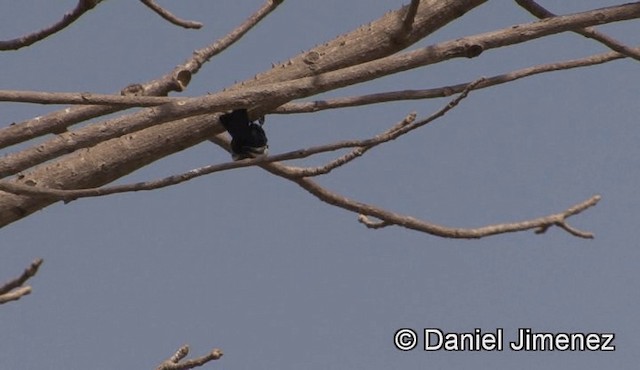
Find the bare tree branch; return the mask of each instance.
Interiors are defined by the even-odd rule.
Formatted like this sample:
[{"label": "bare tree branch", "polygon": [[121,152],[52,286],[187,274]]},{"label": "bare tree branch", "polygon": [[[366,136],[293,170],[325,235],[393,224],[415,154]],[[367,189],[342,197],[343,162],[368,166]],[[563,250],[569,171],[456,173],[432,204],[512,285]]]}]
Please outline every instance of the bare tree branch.
[{"label": "bare tree branch", "polygon": [[[0,101],[45,104],[111,105],[124,108],[143,107],[149,107],[193,99],[186,97],[146,96],[100,94],[85,92],[74,92],[70,93],[17,90],[0,90]],[[292,102],[284,104],[269,113],[276,114],[311,113],[323,110],[358,106],[404,100],[417,100],[446,97],[464,90],[471,82],[428,89],[394,91],[356,96],[305,102]],[[596,65],[626,58],[626,55],[616,52],[607,52],[582,58],[537,65],[486,78],[484,82],[478,85],[473,89],[481,89],[509,82],[526,77],[538,74]],[[640,48],[631,48],[635,53],[640,53]]]},{"label": "bare tree branch", "polygon": [[[455,106],[462,99],[467,95],[469,89],[481,83],[483,78],[468,85],[461,96],[457,98],[441,111],[418,125],[407,130],[394,127],[388,132],[368,141],[348,142],[343,142],[317,148],[303,149],[281,155],[277,158],[289,159],[305,157],[317,153],[349,147],[356,145],[361,148],[356,151],[365,151],[376,145],[396,138],[439,117]],[[93,126],[85,129],[61,135],[52,140],[59,142],[59,147],[53,154],[62,153],[69,150],[68,145],[77,145],[85,140],[97,140]],[[16,171],[16,166],[25,166],[33,162],[34,158],[42,159],[45,152],[44,146],[40,145],[36,148],[5,157],[7,163],[15,166],[9,170],[3,170],[0,162],[0,175],[6,175],[10,171]],[[21,186],[17,184],[4,183],[0,188],[19,194],[29,193],[34,194],[38,191],[40,195],[47,195],[46,191],[36,190],[29,186]],[[160,187],[176,184],[175,180],[181,182],[194,177],[181,175],[168,181],[162,181]],[[158,188],[158,182],[144,186],[138,184],[129,191],[146,190],[152,190],[146,187]],[[75,193],[81,196],[94,196],[110,194],[103,191],[96,192],[95,191]],[[77,196],[59,191],[57,194],[49,194],[55,197],[60,197],[68,201],[72,197],[77,198]],[[217,166],[206,171],[193,171],[189,173],[202,175],[218,171]],[[105,124],[97,129],[103,135],[107,135],[109,131]],[[83,135],[81,131],[90,131],[91,133]],[[117,192],[128,191],[119,187]],[[351,160],[341,160],[342,164],[346,163]],[[229,169],[229,166],[221,166],[219,168]],[[307,176],[315,170],[309,170]],[[326,172],[330,171],[329,167],[325,168]],[[334,163],[331,169],[336,168]],[[236,164],[234,168],[240,167]]]},{"label": "bare tree branch", "polygon": [[8,302],[17,300],[26,295],[31,293],[31,286],[23,286],[25,282],[35,275],[43,261],[42,259],[35,259],[24,271],[19,277],[9,281],[0,286],[0,305]]},{"label": "bare tree branch", "polygon": [[460,95],[451,101],[444,107],[425,119],[415,123],[415,113],[409,116],[383,133],[378,135],[369,141],[369,143],[355,148],[350,152],[322,166],[309,168],[303,168],[299,170],[299,177],[312,177],[326,174],[334,169],[342,166],[361,156],[370,149],[381,144],[395,139],[412,131],[428,124],[443,116],[458,105],[461,101],[467,97],[469,92],[484,81],[484,77],[467,85]]},{"label": "bare tree branch", "polygon": [[[640,51],[636,49],[627,46],[615,39],[598,31],[592,27],[588,27],[586,28],[578,29],[572,31],[585,37],[593,39],[605,45],[611,49],[636,60],[640,61]],[[557,16],[532,0],[515,0],[519,5],[528,11],[533,15],[539,18],[545,18],[553,17]]]},{"label": "bare tree branch", "polygon": [[103,0],[79,0],[75,8],[71,11],[65,14],[61,20],[50,26],[41,30],[12,40],[0,41],[0,50],[16,50],[33,44],[49,36],[58,32],[71,24],[102,1]]},{"label": "bare tree branch", "polygon": [[144,4],[163,18],[173,24],[186,28],[195,29],[199,29],[204,25],[201,23],[196,21],[184,20],[179,18],[167,10],[163,8],[159,5],[153,0],[139,0]]},{"label": "bare tree branch", "polygon": [[[566,219],[583,211],[595,205],[600,200],[600,196],[596,195],[562,212],[522,222],[497,224],[478,228],[451,228],[416,219],[412,217],[402,215],[379,208],[375,206],[355,201],[326,189],[306,177],[300,177],[298,171],[285,168],[278,163],[265,163],[259,165],[271,173],[292,181],[325,203],[345,209],[359,214],[358,221],[362,223],[369,228],[376,229],[394,225],[427,233],[433,235],[448,238],[462,238],[466,239],[486,237],[492,235],[529,230],[534,230],[538,233],[542,233],[552,226],[558,226],[575,236],[586,238],[594,238],[592,233],[578,230],[568,225]],[[401,122],[388,131],[389,136],[396,135],[398,136],[424,125],[443,115],[458,104],[474,86],[473,82],[463,92],[460,96],[452,101],[445,107],[428,118],[420,122],[404,124]],[[369,216],[376,218],[380,221],[370,221]],[[367,146],[362,146],[356,149],[363,150]],[[475,84],[482,83],[482,79],[475,82]],[[220,144],[220,138],[215,142]],[[353,155],[354,159],[359,155]]]},{"label": "bare tree branch", "polygon": [[366,215],[360,214],[358,217],[358,221],[363,224],[368,228],[373,229],[378,229],[386,227],[392,225],[391,223],[384,221],[374,221],[370,220]]},{"label": "bare tree branch", "polygon": [[[566,219],[583,211],[597,204],[600,199],[598,194],[562,212],[521,222],[496,224],[477,228],[452,228],[417,219],[413,217],[399,214],[368,204],[356,201],[326,189],[309,179],[291,176],[281,169],[278,163],[271,163],[260,166],[268,171],[295,183],[323,202],[358,214],[360,222],[371,228],[379,228],[393,225],[426,233],[432,235],[447,238],[475,239],[500,234],[533,230],[538,233],[552,226],[558,226],[568,231]],[[580,231],[572,234],[583,238],[593,238],[593,233]],[[370,221],[367,217],[376,217],[380,222]]]},{"label": "bare tree branch", "polygon": [[369,139],[354,141],[343,141],[294,151],[264,158],[248,159],[203,167],[181,174],[167,177],[159,180],[107,187],[87,189],[67,190],[29,186],[0,180],[0,189],[19,195],[34,195],[67,202],[83,197],[93,197],[125,192],[148,190],[152,190],[174,185],[205,175],[220,171],[292,159],[304,158],[319,153],[353,147],[358,154],[354,156],[352,152],[318,169],[295,168],[291,171],[298,171],[294,176],[301,177],[316,176],[327,173],[337,167],[343,165],[372,148],[395,139],[429,123],[442,116],[459,104],[460,101],[467,97],[469,91],[485,79],[480,79],[468,85],[462,93],[437,112],[425,119],[415,123],[415,113],[411,114],[404,119],[381,134]]},{"label": "bare tree branch", "polygon": [[85,105],[101,105],[118,106],[122,109],[136,107],[145,107],[156,106],[187,99],[182,97],[149,96],[102,94],[98,94],[87,92],[73,92],[69,93],[61,92],[28,91],[24,90],[0,90],[0,101],[29,103],[42,104],[62,104]]},{"label": "bare tree branch", "polygon": [[[186,103],[174,103],[147,110],[148,115],[126,116],[132,120],[127,124],[155,126],[101,142],[86,150],[76,151],[66,156],[23,173],[14,181],[27,185],[31,184],[41,187],[72,189],[98,187],[165,156],[196,144],[222,131],[216,115],[209,114],[212,110],[233,108],[236,104],[246,107],[254,107],[253,114],[263,114],[290,100],[386,75],[458,57],[476,56],[478,51],[504,46],[575,28],[637,17],[640,12],[640,4],[628,4],[621,6],[558,17],[447,42],[410,52],[383,58],[339,70],[296,80],[259,86],[267,81],[293,75],[286,73],[267,73],[268,77],[258,76],[256,82],[237,85],[232,94],[228,91],[202,98],[197,98]],[[53,202],[49,199],[20,196],[5,193],[0,199],[0,225],[4,225],[23,217]],[[321,58],[304,71],[293,72],[312,76],[320,69],[331,68],[324,64],[326,58]],[[430,12],[430,8],[420,6],[415,23],[425,22],[425,15],[421,12]],[[280,174],[291,174],[290,169],[279,166]],[[334,47],[348,41],[338,38]],[[164,123],[166,119],[165,114],[173,119],[185,118]],[[334,59],[329,58],[332,66],[337,65]],[[340,50],[352,51],[351,46]],[[430,4],[440,3],[424,0]]]},{"label": "bare tree branch", "polygon": [[[445,97],[463,91],[470,82],[429,89],[396,91],[316,101],[287,103],[275,109],[272,113],[277,114],[310,113],[328,109],[351,107],[403,100],[419,100]],[[486,78],[483,82],[475,86],[474,90],[481,89],[509,82],[530,76],[550,72],[570,69],[591,66],[625,58],[626,56],[617,52],[608,52],[583,58],[537,65]],[[640,47],[633,50],[640,52]]]},{"label": "bare tree branch", "polygon": [[[116,118],[103,123],[94,124],[73,132],[61,135],[42,144],[15,154],[8,155],[0,166],[0,176],[7,176],[71,151],[94,145],[100,142],[169,121],[218,111],[225,109],[244,107],[256,107],[254,114],[261,116],[283,104],[292,100],[367,81],[392,74],[458,57],[467,57],[478,48],[484,50],[520,43],[587,24],[627,19],[640,15],[640,4],[628,4],[621,6],[607,8],[548,19],[442,43],[424,48],[383,58],[315,76],[266,85],[246,86],[242,89],[232,89],[203,97],[193,98],[148,109],[129,115]],[[213,124],[214,134],[222,131],[221,125],[217,124],[217,115],[211,115],[208,120]],[[183,126],[186,131],[188,125],[183,121]]]},{"label": "bare tree branch", "polygon": [[[249,17],[239,26],[217,41],[201,49],[195,51],[191,57],[182,64],[177,66],[169,73],[156,79],[140,85],[129,85],[138,87],[141,95],[165,95],[172,91],[183,91],[190,82],[192,75],[195,75],[206,62],[236,42],[277,7],[281,3],[277,1],[267,0],[260,9]],[[39,117],[5,127],[0,129],[0,149],[18,143],[46,134],[64,132],[67,127],[90,119],[122,110],[122,107],[104,106],[82,107],[68,108]]]},{"label": "bare tree branch", "polygon": [[189,354],[189,348],[187,344],[178,349],[176,353],[159,365],[155,370],[186,370],[201,366],[211,361],[220,359],[224,354],[221,350],[216,348],[206,355],[191,360],[181,361]]},{"label": "bare tree branch", "polygon": [[[191,170],[187,172],[157,180],[105,187],[84,189],[68,190],[30,186],[8,181],[0,181],[0,190],[19,195],[36,196],[69,202],[79,198],[103,196],[118,193],[154,190],[178,184],[202,176],[222,171],[259,165],[266,163],[305,158],[315,154],[349,148],[376,145],[382,142],[381,138],[376,138],[361,140],[349,140],[307,148],[300,149],[276,155],[230,162],[206,166]],[[415,114],[407,117],[401,123],[414,121]],[[212,139],[215,143],[220,143],[226,148],[224,140],[219,142]],[[295,175],[300,176],[301,172]]]},{"label": "bare tree branch", "polygon": [[170,176],[160,180],[92,189],[63,190],[25,185],[0,180],[0,189],[9,192],[19,195],[32,195],[50,198],[54,200],[63,200],[67,202],[83,197],[93,197],[125,192],[148,190],[152,190],[174,185],[190,180],[197,177],[225,170],[262,164],[285,160],[304,158],[315,154],[352,147],[357,148],[351,152],[326,165],[319,168],[310,168],[292,169],[297,171],[296,176],[301,177],[317,176],[328,173],[333,169],[349,162],[375,146],[394,140],[441,117],[456,106],[468,95],[469,91],[485,79],[480,79],[468,85],[462,93],[437,112],[425,119],[415,123],[415,113],[411,114],[404,119],[381,134],[369,139],[354,141],[343,141],[294,151],[264,158],[248,159],[203,167],[178,175]]}]

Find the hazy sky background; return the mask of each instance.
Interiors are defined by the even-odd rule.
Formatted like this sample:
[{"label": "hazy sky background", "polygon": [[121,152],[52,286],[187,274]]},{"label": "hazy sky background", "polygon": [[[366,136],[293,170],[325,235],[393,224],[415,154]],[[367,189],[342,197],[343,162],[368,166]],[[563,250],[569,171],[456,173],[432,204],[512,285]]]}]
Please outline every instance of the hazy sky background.
[{"label": "hazy sky background", "polygon": [[[31,281],[32,295],[0,307],[0,369],[152,369],[183,344],[189,343],[194,357],[217,346],[226,354],[207,369],[510,369],[635,369],[640,361],[639,281],[640,161],[639,95],[640,71],[636,61],[625,60],[588,68],[541,75],[472,93],[459,107],[434,124],[369,152],[365,157],[319,181],[325,186],[348,196],[444,225],[466,227],[527,219],[558,212],[597,193],[603,195],[600,205],[570,220],[575,227],[596,232],[596,240],[580,240],[554,227],[542,236],[527,232],[475,240],[447,240],[395,227],[375,231],[364,228],[355,215],[320,202],[295,185],[255,168],[228,171],[157,191],[79,200],[66,205],[56,204],[0,230],[0,282],[18,275],[35,257],[45,258],[40,273]],[[161,2],[181,17],[202,21],[206,27],[197,31],[174,27],[136,1],[106,1],[63,32],[30,47],[0,54],[0,88],[110,93],[166,73],[198,49],[225,35],[260,6],[262,1],[189,1]],[[405,2],[372,0],[326,1],[288,1],[231,49],[211,61],[195,77],[184,96],[198,96],[245,79],[307,49],[400,7]],[[323,95],[327,97],[456,84],[537,64],[581,57],[607,51],[603,46],[572,33],[483,53],[479,58],[446,62]],[[445,352],[399,351],[392,346],[395,330],[406,327],[417,330],[431,326],[447,332],[505,329],[505,342],[514,339],[518,327],[548,332],[615,332],[616,352]],[[414,110],[423,118],[447,103],[447,99],[395,103],[288,116],[269,115],[266,126],[272,154],[347,138],[365,138],[382,131]],[[511,1],[490,1],[414,47],[531,21],[531,17]],[[13,38],[57,21],[75,1],[5,1],[0,14],[0,39]],[[205,165],[229,160],[229,155],[212,144],[205,143],[158,162],[119,181],[123,183],[155,179]],[[0,122],[3,126],[49,112],[56,107],[1,103]],[[566,13],[622,3],[617,1],[543,1],[553,12]],[[601,27],[630,46],[638,45],[639,21]],[[335,155],[326,155],[303,163],[321,164]]]}]

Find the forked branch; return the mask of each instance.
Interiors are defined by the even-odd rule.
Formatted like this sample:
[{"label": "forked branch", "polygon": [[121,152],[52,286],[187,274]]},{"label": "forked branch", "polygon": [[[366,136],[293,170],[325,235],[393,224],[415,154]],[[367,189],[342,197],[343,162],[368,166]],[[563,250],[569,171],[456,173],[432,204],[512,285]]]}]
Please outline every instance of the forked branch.
[{"label": "forked branch", "polygon": [[[640,51],[636,49],[627,46],[615,39],[607,35],[596,30],[595,27],[587,27],[574,30],[572,31],[586,37],[596,40],[613,50],[634,59],[640,61]],[[515,0],[519,5],[528,11],[533,15],[542,19],[557,16],[543,7],[533,0]]]},{"label": "forked branch", "polygon": [[210,352],[203,356],[189,360],[183,360],[189,353],[189,345],[184,345],[176,351],[176,353],[159,365],[155,370],[185,370],[190,369],[204,365],[212,361],[220,359],[223,355],[223,352],[219,349],[215,348]]},{"label": "forked branch", "polygon": [[[267,0],[256,12],[252,14],[237,27],[227,34],[209,45],[195,51],[191,57],[168,73],[155,79],[139,85],[129,85],[137,86],[140,94],[150,96],[165,95],[172,91],[183,91],[193,75],[197,73],[206,62],[238,41],[276,8],[280,3],[279,1]],[[120,111],[126,108],[118,106],[85,106],[68,108],[8,126],[0,129],[0,148],[2,148],[38,137],[45,134],[64,132],[67,127],[104,115]]]},{"label": "forked branch", "polygon": [[37,273],[39,268],[43,261],[42,259],[35,259],[24,271],[20,276],[7,282],[0,286],[0,304],[2,304],[20,299],[22,297],[31,293],[31,286],[23,286],[27,281]]},{"label": "forked branch", "polygon": [[94,7],[103,0],[79,0],[75,8],[71,11],[65,14],[61,20],[50,26],[41,30],[20,37],[12,40],[0,41],[0,50],[16,50],[33,44],[43,39],[56,33],[65,28],[77,20],[85,13],[94,8]]}]

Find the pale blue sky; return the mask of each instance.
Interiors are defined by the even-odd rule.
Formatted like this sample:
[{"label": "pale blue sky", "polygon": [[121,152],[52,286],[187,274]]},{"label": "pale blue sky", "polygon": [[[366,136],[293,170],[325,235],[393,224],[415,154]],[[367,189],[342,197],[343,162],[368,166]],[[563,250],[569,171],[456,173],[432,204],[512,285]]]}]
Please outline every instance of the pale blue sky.
[{"label": "pale blue sky", "polygon": [[[158,191],[87,199],[51,206],[0,231],[0,281],[16,275],[36,256],[46,261],[32,282],[34,293],[18,302],[0,306],[0,369],[152,369],[186,342],[197,357],[218,346],[226,356],[205,368],[244,369],[447,369],[490,368],[547,369],[635,368],[640,360],[637,234],[640,221],[639,73],[637,62],[625,60],[585,69],[537,76],[474,93],[439,122],[369,152],[365,157],[319,181],[325,186],[359,200],[446,225],[468,227],[531,218],[556,212],[598,193],[604,197],[598,206],[570,221],[574,226],[595,232],[596,240],[580,240],[554,228],[542,236],[527,232],[472,241],[446,240],[398,228],[371,231],[359,224],[354,214],[323,204],[293,184],[254,168],[224,172]],[[206,24],[199,32],[172,26],[137,2],[106,1],[63,32],[28,48],[0,54],[0,89],[109,92],[165,74],[197,49],[224,35],[261,5],[261,1],[192,1],[162,2],[177,14]],[[288,1],[236,45],[209,63],[193,80],[185,96],[198,96],[241,80],[402,5],[403,1],[299,1]],[[580,57],[606,51],[603,46],[571,33],[483,54],[477,59],[452,61],[326,94],[338,96],[459,83],[540,63]],[[616,352],[497,352],[463,353],[400,351],[393,348],[393,332],[402,327],[463,331],[504,329],[509,341],[520,327],[549,332],[616,332]],[[423,118],[447,103],[445,99],[396,103],[302,115],[268,116],[266,126],[272,154],[346,138],[364,138],[383,130],[414,110]],[[419,44],[424,45],[532,20],[511,1],[491,1]],[[76,3],[69,1],[11,1],[0,14],[0,39],[9,39],[53,22]],[[119,182],[149,180],[230,159],[228,154],[211,144],[203,144],[151,165]],[[0,124],[4,126],[50,111],[53,107],[1,103]],[[559,13],[617,4],[606,1],[546,1],[542,4]],[[603,27],[608,33],[633,46],[638,45],[639,21]],[[322,163],[329,155],[306,163]]]}]

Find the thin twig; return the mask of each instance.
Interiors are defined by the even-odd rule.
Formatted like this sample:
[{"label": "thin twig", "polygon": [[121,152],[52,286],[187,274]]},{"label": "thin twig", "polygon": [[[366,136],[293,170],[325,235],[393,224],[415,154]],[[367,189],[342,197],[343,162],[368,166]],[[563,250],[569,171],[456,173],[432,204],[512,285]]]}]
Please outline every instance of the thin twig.
[{"label": "thin twig", "polygon": [[[467,239],[475,239],[500,234],[533,230],[537,233],[542,229],[546,229],[552,226],[559,226],[568,232],[566,219],[583,211],[597,204],[600,199],[598,194],[562,212],[530,220],[520,222],[496,224],[477,228],[452,228],[417,219],[413,217],[399,214],[368,204],[356,201],[328,190],[308,178],[303,178],[292,176],[286,171],[282,169],[278,163],[268,163],[260,166],[268,171],[295,183],[320,200],[326,203],[358,214],[359,221],[368,227],[379,228],[393,225],[426,233],[432,235],[446,238]],[[570,234],[583,238],[594,238],[593,234],[589,232],[579,231]],[[371,221],[363,223],[368,217],[374,217],[380,221],[376,223]],[[577,212],[568,212],[572,210]]]},{"label": "thin twig", "polygon": [[155,370],[186,370],[201,366],[211,361],[220,359],[223,355],[223,352],[219,349],[215,348],[209,353],[203,356],[191,360],[181,361],[189,354],[189,349],[188,345],[184,345],[176,351],[176,353],[159,365]]},{"label": "thin twig", "polygon": [[[624,55],[637,60],[640,61],[640,50],[633,48],[627,46],[615,39],[605,34],[598,31],[593,27],[587,27],[574,30],[572,31],[585,37],[593,39],[603,44],[609,48]],[[556,15],[543,7],[533,0],[515,0],[517,4],[535,16],[542,19],[546,18],[555,17]]]},{"label": "thin twig", "polygon": [[65,13],[62,19],[50,26],[39,31],[10,40],[0,41],[0,50],[16,50],[33,44],[67,27],[91,9],[101,2],[101,0],[79,0],[75,8],[69,12]]},{"label": "thin twig", "polygon": [[184,20],[179,18],[167,10],[163,8],[159,5],[153,0],[141,0],[141,2],[159,15],[163,18],[171,23],[185,28],[194,29],[199,29],[204,25],[201,23],[196,21]]},{"label": "thin twig", "polygon": [[483,77],[466,86],[459,96],[452,100],[442,108],[425,119],[415,122],[415,114],[409,115],[405,119],[384,132],[371,139],[367,145],[357,147],[350,152],[322,166],[315,167],[311,167],[300,169],[300,177],[312,177],[326,174],[334,169],[342,166],[361,156],[370,149],[381,144],[397,139],[399,137],[428,124],[443,116],[458,105],[464,99],[468,96],[469,92],[484,81]]},{"label": "thin twig", "polygon": [[19,277],[9,281],[0,286],[0,304],[17,300],[26,295],[31,293],[31,286],[23,286],[27,280],[33,277],[37,273],[39,268],[43,261],[42,259],[36,259],[27,267]]}]

